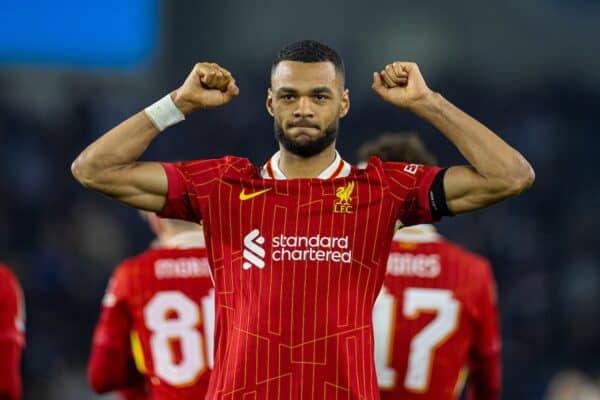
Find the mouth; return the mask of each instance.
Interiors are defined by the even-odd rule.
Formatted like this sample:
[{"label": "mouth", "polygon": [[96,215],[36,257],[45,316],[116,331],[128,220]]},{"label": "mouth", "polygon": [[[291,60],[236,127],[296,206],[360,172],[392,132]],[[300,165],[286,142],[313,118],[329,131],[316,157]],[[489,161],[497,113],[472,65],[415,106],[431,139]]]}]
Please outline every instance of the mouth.
[{"label": "mouth", "polygon": [[288,124],[288,129],[298,128],[299,129],[303,128],[306,129],[320,129],[320,126],[317,124],[306,122],[299,122],[295,123],[292,123]]},{"label": "mouth", "polygon": [[290,130],[301,131],[319,130],[319,128],[318,127],[310,126],[290,126],[289,128]]},{"label": "mouth", "polygon": [[288,131],[291,137],[297,140],[312,140],[320,131],[320,129],[312,126],[291,126]]},{"label": "mouth", "polygon": [[295,124],[292,124],[288,125],[288,131],[293,134],[299,135],[306,134],[313,134],[320,131],[320,127],[318,125],[305,123],[299,123]]}]

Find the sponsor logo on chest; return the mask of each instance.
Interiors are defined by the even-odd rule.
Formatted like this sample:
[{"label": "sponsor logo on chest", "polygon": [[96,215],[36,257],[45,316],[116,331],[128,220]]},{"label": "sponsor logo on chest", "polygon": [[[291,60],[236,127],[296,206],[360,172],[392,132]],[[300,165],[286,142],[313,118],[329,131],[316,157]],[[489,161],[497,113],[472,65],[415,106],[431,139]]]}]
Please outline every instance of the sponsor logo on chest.
[{"label": "sponsor logo on chest", "polygon": [[245,271],[253,267],[261,269],[265,268],[265,259],[270,257],[271,261],[280,262],[296,262],[300,261],[319,262],[328,262],[344,264],[350,264],[352,261],[352,251],[349,244],[349,236],[323,236],[318,234],[311,236],[288,236],[283,234],[272,237],[270,241],[270,256],[267,258],[266,241],[258,229],[254,229],[244,237],[243,262],[242,266]]}]

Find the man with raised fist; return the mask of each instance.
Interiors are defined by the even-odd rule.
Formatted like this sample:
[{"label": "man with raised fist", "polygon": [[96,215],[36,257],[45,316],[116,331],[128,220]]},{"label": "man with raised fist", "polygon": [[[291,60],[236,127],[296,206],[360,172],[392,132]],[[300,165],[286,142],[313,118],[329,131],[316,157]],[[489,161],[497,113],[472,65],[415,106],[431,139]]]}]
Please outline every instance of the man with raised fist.
[{"label": "man with raised fist", "polygon": [[364,170],[351,167],[335,150],[339,121],[349,112],[350,102],[342,59],[332,48],[315,41],[300,41],[285,46],[278,54],[271,67],[271,82],[266,101],[267,110],[273,118],[279,151],[261,167],[254,166],[247,159],[233,156],[180,163],[141,162],[137,160],[160,132],[196,110],[224,105],[240,94],[232,73],[211,62],[197,64],[181,87],[104,134],[81,153],[72,166],[73,175],[84,185],[131,206],[157,212],[161,217],[203,221],[215,285],[215,363],[207,395],[209,399],[349,398],[374,399],[379,398],[374,364],[371,311],[385,274],[385,266],[396,221],[408,225],[438,221],[442,216],[473,211],[522,192],[533,183],[533,171],[524,158],[489,129],[428,88],[416,64],[396,61],[373,75],[373,89],[384,101],[413,112],[432,123],[451,141],[472,165],[445,169],[400,163],[386,163],[372,157]]}]

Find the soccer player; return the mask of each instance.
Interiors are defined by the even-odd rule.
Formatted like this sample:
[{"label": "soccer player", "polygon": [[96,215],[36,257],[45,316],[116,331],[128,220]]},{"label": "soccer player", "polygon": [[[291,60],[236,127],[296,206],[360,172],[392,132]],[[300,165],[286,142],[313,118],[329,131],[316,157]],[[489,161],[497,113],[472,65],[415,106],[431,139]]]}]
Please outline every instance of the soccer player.
[{"label": "soccer player", "polygon": [[416,63],[394,62],[373,75],[373,91],[395,107],[411,110],[432,123],[459,148],[471,165],[443,169],[402,163],[385,163],[373,157],[364,170],[351,167],[335,150],[339,119],[348,113],[351,99],[344,83],[344,68],[341,58],[332,48],[315,41],[299,41],[283,47],[272,64],[266,107],[273,119],[280,150],[261,167],[252,165],[247,159],[233,156],[181,163],[142,162],[137,160],[160,132],[196,110],[224,106],[240,93],[231,72],[214,63],[197,63],[182,86],[153,105],[116,126],[85,149],[72,165],[72,173],[84,185],[137,208],[159,212],[161,216],[203,222],[216,293],[215,364],[207,397],[213,399],[340,399],[375,399],[379,397],[373,358],[372,307],[383,281],[389,248],[397,220],[407,225],[432,222],[447,214],[457,214],[479,209],[523,191],[533,183],[533,172],[526,159],[487,128],[427,87]]},{"label": "soccer player", "polygon": [[159,246],[123,262],[115,271],[103,301],[102,311],[95,333],[88,368],[89,381],[98,394],[119,389],[123,399],[203,399],[207,391],[209,378],[213,363],[214,291],[209,269],[203,233],[199,225],[183,221],[160,219],[154,214],[149,214],[148,219],[159,240]]},{"label": "soccer player", "polygon": [[[455,400],[460,395],[468,371],[469,377],[467,391],[469,400],[498,400],[500,395],[501,375],[500,337],[494,277],[487,260],[444,239],[432,225],[424,224],[399,229],[392,242],[383,288],[375,303],[373,314],[376,368],[382,399],[433,400]],[[358,157],[363,160],[374,155],[385,161],[403,161],[416,164],[435,165],[435,159],[415,134],[386,134],[360,148]]]},{"label": "soccer player", "polygon": [[20,369],[21,355],[25,342],[24,334],[25,324],[25,306],[21,288],[17,280],[8,267],[0,264],[0,384],[0,400],[20,400],[22,394]]}]

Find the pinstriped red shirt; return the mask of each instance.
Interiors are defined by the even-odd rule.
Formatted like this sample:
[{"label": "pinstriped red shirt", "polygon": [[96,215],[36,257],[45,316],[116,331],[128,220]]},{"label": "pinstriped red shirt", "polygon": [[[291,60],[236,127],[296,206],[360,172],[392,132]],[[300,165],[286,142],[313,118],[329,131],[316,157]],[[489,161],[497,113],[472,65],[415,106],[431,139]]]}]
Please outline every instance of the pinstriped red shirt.
[{"label": "pinstriped red shirt", "polygon": [[203,222],[216,291],[215,362],[207,399],[375,399],[379,397],[374,365],[371,311],[385,274],[385,264],[396,220],[400,219],[405,225],[431,221],[428,197],[429,186],[440,169],[401,163],[384,163],[373,157],[365,170],[352,167],[338,156],[318,179],[286,179],[277,166],[277,153],[263,168],[255,167],[247,159],[235,157],[163,165],[168,177],[168,200],[160,216]]}]

